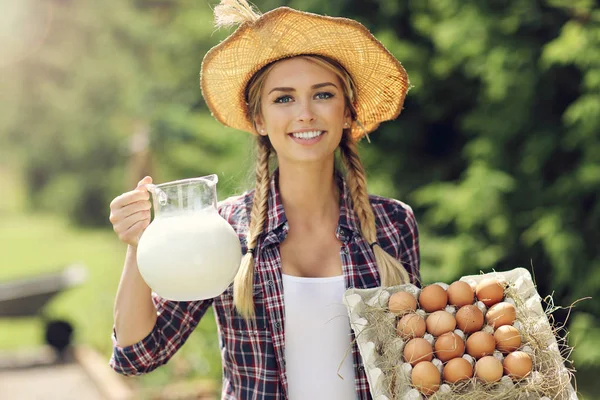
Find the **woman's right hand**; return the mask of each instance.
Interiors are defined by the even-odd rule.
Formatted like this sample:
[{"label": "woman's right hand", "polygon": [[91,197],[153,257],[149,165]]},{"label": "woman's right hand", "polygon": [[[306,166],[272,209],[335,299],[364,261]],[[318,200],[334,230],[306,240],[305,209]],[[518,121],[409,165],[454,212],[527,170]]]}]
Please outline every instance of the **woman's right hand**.
[{"label": "woman's right hand", "polygon": [[113,226],[113,229],[121,241],[132,246],[136,247],[141,236],[150,223],[151,219],[151,208],[150,195],[145,185],[152,183],[152,178],[148,176],[140,180],[136,189],[122,194],[114,199],[110,205],[110,215],[109,219]]}]

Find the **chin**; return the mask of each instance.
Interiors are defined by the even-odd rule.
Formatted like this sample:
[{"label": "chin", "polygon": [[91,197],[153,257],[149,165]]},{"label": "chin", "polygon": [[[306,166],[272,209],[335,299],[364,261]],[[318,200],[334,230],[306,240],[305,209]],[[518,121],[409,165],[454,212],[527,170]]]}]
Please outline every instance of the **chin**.
[{"label": "chin", "polygon": [[292,163],[315,164],[320,164],[328,162],[333,162],[334,158],[334,152],[329,153],[321,154],[312,154],[296,155],[287,159]]}]

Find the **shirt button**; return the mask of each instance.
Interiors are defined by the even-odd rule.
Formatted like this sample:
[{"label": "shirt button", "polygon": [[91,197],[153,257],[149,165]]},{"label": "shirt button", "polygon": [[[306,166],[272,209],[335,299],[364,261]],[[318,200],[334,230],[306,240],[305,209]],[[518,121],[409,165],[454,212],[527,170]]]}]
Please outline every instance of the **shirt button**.
[{"label": "shirt button", "polygon": [[345,254],[349,254],[349,250],[347,246],[344,246],[343,249],[343,253]]},{"label": "shirt button", "polygon": [[361,372],[363,372],[365,368],[363,367],[365,366],[360,365],[362,366],[359,366],[358,370]]},{"label": "shirt button", "polygon": [[268,280],[267,283],[268,286],[273,287],[274,285],[273,281],[272,280]]},{"label": "shirt button", "polygon": [[275,322],[275,327],[279,330],[281,326],[281,325],[278,321],[276,324]]}]

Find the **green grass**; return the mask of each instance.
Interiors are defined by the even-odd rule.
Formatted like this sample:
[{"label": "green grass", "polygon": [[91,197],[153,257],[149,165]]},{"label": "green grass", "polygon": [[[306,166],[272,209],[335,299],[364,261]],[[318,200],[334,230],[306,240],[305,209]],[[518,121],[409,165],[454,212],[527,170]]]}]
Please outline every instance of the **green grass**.
[{"label": "green grass", "polygon": [[[88,269],[88,278],[84,284],[61,293],[54,298],[43,311],[50,317],[69,320],[75,326],[75,342],[91,345],[108,358],[112,348],[111,340],[113,303],[121,272],[126,247],[116,237],[110,230],[85,230],[74,228],[57,216],[9,212],[3,214],[0,229],[0,238],[2,242],[2,267],[0,271],[0,281],[31,277],[44,273],[59,270],[70,263],[83,263]],[[144,386],[159,386],[188,377],[207,377],[217,380],[220,376],[220,363],[214,317],[209,312],[181,351],[165,366],[140,380]],[[11,350],[36,347],[43,344],[43,325],[40,318],[27,317],[23,318],[0,319],[0,350]]]},{"label": "green grass", "polygon": [[[13,170],[0,165],[0,184],[3,194],[0,204],[0,240],[2,251],[0,260],[0,282],[29,277],[60,270],[69,264],[80,263],[87,267],[88,277],[84,284],[67,290],[54,297],[43,310],[48,317],[68,320],[75,328],[74,342],[92,346],[108,359],[112,350],[111,334],[113,304],[122,269],[126,245],[120,242],[110,228],[89,230],[75,227],[59,216],[25,211],[27,200],[22,177]],[[219,382],[221,373],[221,366],[214,315],[209,311],[184,346],[171,360],[168,364],[137,380],[146,388],[159,388],[173,382],[201,378],[207,378]],[[37,317],[0,318],[0,351],[40,347],[43,343],[43,321]]]},{"label": "green grass", "polygon": [[[110,230],[83,230],[74,228],[58,217],[45,215],[11,213],[3,216],[0,231],[3,246],[2,265],[0,272],[0,281],[35,276],[42,273],[59,270],[66,265],[76,262],[86,265],[89,279],[83,285],[68,290],[56,296],[44,310],[49,317],[67,319],[75,326],[75,342],[91,345],[108,358],[112,348],[111,340],[113,303],[121,272],[126,245],[119,242]],[[208,313],[188,342],[168,365],[141,379],[144,386],[160,386],[187,377],[206,376],[217,380],[220,375],[220,365],[215,324],[212,313]],[[0,319],[0,350],[10,350],[40,346],[43,342],[43,328],[40,318],[25,318]]]},{"label": "green grass", "polygon": [[[54,216],[31,214],[10,213],[3,216],[0,231],[3,247],[2,262],[4,266],[0,271],[0,280],[4,281],[14,279],[35,276],[42,273],[60,270],[65,266],[75,262],[85,264],[88,270],[88,279],[84,284],[61,293],[54,298],[45,310],[50,317],[70,319],[76,328],[76,340],[89,344],[105,352],[111,350],[109,337],[112,324],[112,305],[120,273],[125,248],[107,231],[87,231],[75,229],[59,218]],[[34,318],[24,318],[20,320],[0,320],[0,348],[30,347],[41,343],[41,331],[39,321]]]}]

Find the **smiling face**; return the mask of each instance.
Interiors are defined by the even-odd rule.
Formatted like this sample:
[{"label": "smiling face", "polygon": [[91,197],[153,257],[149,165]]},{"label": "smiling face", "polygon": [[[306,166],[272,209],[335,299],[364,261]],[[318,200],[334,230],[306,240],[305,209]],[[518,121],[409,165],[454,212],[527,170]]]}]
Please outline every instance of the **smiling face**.
[{"label": "smiling face", "polygon": [[276,152],[280,167],[286,163],[327,162],[333,160],[335,151],[339,144],[346,124],[351,124],[350,112],[347,107],[341,82],[334,72],[304,57],[296,57],[277,62],[269,71],[262,87],[260,108],[262,113],[255,118],[258,133],[269,138]]}]

